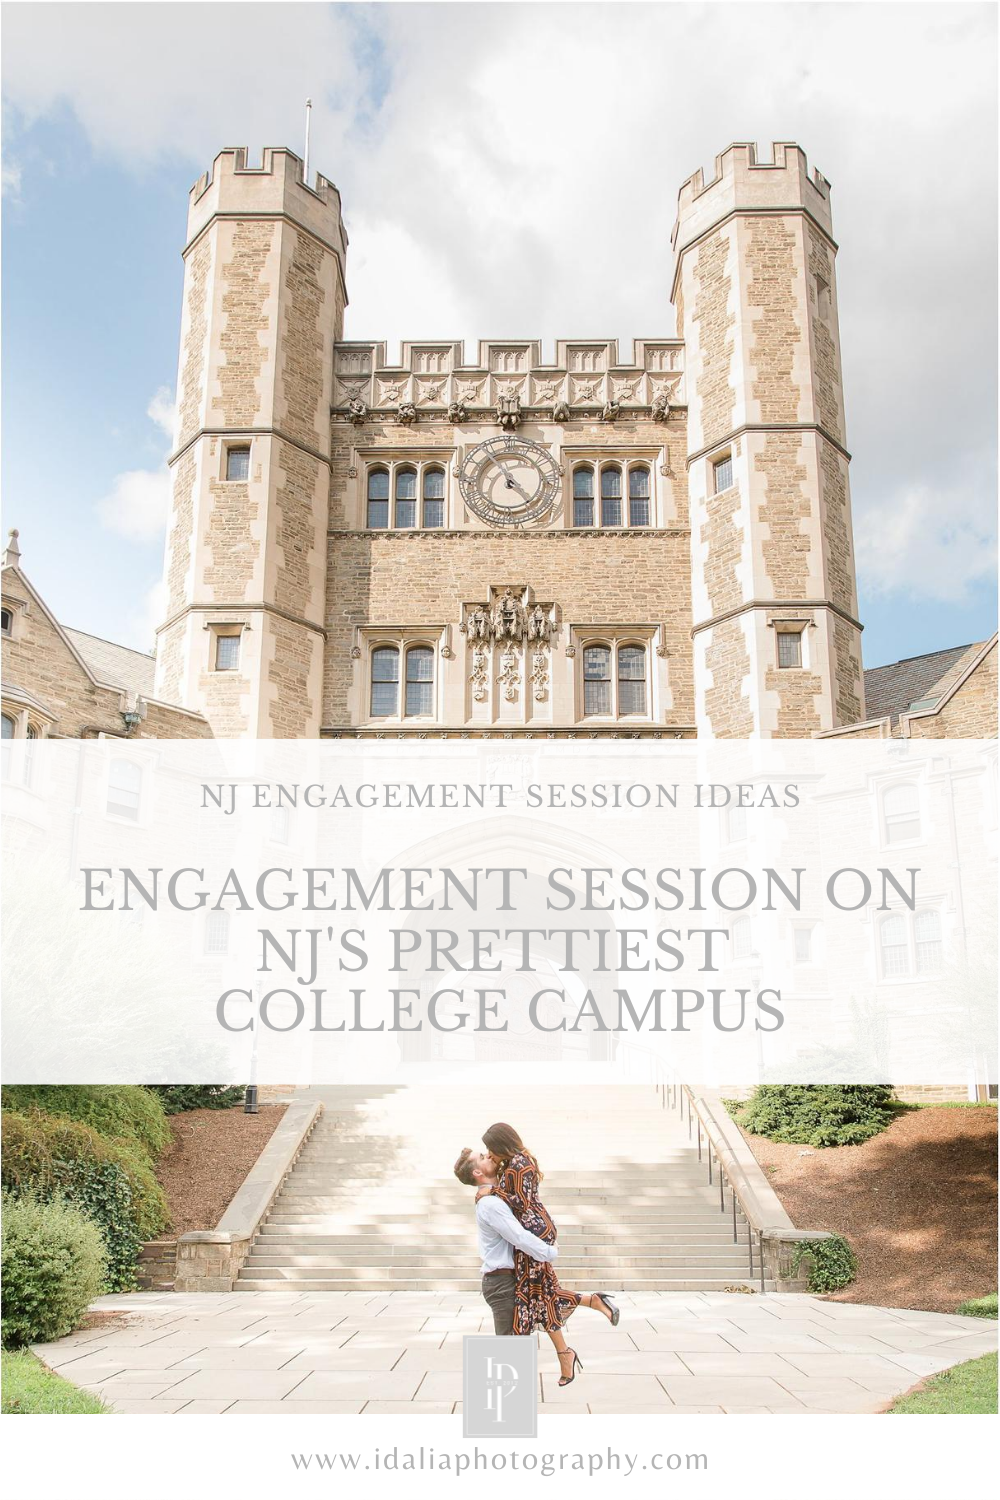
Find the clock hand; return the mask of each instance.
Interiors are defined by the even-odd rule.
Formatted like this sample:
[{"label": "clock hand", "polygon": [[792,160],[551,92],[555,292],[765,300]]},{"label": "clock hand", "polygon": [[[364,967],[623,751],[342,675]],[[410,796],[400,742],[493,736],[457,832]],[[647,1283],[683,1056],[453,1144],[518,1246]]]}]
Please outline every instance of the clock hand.
[{"label": "clock hand", "polygon": [[496,461],[499,467],[504,474],[506,487],[515,489],[528,504],[532,499],[518,482],[513,479],[502,459],[498,457]]}]

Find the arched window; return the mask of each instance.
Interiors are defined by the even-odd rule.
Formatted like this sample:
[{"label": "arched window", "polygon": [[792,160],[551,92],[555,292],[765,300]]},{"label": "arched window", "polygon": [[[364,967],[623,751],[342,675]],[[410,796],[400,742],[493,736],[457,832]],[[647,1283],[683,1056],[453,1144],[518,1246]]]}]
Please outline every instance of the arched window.
[{"label": "arched window", "polygon": [[622,525],[622,480],[621,469],[615,465],[608,465],[601,470],[601,526],[606,527],[618,527]]},{"label": "arched window", "polygon": [[142,783],[142,768],[133,761],[124,759],[113,759],[109,765],[108,788],[106,809],[107,815],[134,821],[138,821]]},{"label": "arched window", "polygon": [[916,967],[917,974],[930,974],[938,972],[942,965],[942,946],[940,916],[936,910],[931,909],[918,912],[914,915],[913,921]]},{"label": "arched window", "polygon": [[29,723],[26,729],[26,738],[27,744],[24,751],[23,768],[23,782],[26,787],[30,788],[32,782],[34,770],[34,757],[33,744],[38,738],[37,729]]},{"label": "arched window", "polygon": [[399,650],[395,647],[378,647],[372,652],[371,711],[372,716],[391,716],[397,714],[399,673]]},{"label": "arched window", "polygon": [[367,529],[387,529],[389,525],[389,472],[380,468],[369,471],[367,483]]},{"label": "arched window", "polygon": [[204,951],[205,955],[224,954],[228,951],[230,915],[224,908],[219,910],[211,910],[206,913],[204,933]]},{"label": "arched window", "polygon": [[430,468],[424,471],[423,480],[423,524],[425,528],[441,528],[444,524],[444,486],[445,478],[444,471],[439,468]]},{"label": "arched window", "polygon": [[754,952],[753,933],[753,927],[751,918],[739,918],[733,922],[731,930],[731,956],[735,959],[746,958]]},{"label": "arched window", "polygon": [[396,471],[395,482],[395,524],[397,528],[408,529],[416,526],[417,473],[413,468],[402,468]]},{"label": "arched window", "polygon": [[650,470],[644,466],[633,466],[629,471],[629,526],[634,527],[648,527],[650,523]]},{"label": "arched window", "polygon": [[406,716],[430,716],[433,712],[433,676],[434,656],[431,647],[418,646],[409,648],[406,657],[406,687],[405,710]]},{"label": "arched window", "polygon": [[580,466],[573,471],[573,527],[592,527],[594,523],[594,470],[588,466]]},{"label": "arched window", "polygon": [[879,928],[879,937],[882,977],[888,979],[907,975],[909,971],[907,930],[905,919],[900,915],[893,915],[883,918]]},{"label": "arched window", "polygon": [[611,649],[603,645],[587,646],[584,651],[584,715],[608,715],[612,712],[611,699]]},{"label": "arched window", "polygon": [[11,751],[7,742],[15,738],[15,721],[13,717],[5,713],[0,718],[0,728],[2,728],[2,751],[0,751],[0,771],[4,779],[8,779],[10,774],[10,767]]},{"label": "arched window", "polygon": [[634,645],[619,646],[618,655],[618,714],[644,714],[646,710],[646,654],[644,648]]},{"label": "arched window", "polygon": [[901,843],[919,839],[921,833],[918,789],[913,783],[893,785],[884,791],[882,802],[886,844]]}]

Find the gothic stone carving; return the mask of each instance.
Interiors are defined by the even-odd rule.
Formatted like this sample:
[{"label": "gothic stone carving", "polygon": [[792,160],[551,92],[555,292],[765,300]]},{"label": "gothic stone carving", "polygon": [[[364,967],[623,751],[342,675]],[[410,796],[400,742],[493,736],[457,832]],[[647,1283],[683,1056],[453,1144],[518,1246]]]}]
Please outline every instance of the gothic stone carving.
[{"label": "gothic stone carving", "polygon": [[500,662],[500,670],[497,680],[507,701],[512,702],[516,700],[518,688],[520,684],[519,659],[519,652],[513,641],[507,641],[503,649]]},{"label": "gothic stone carving", "polygon": [[669,418],[670,412],[669,394],[665,391],[658,391],[654,397],[651,406],[651,414],[654,421],[666,422]]},{"label": "gothic stone carving", "polygon": [[610,423],[615,422],[619,417],[621,410],[621,404],[617,401],[609,401],[604,404],[601,415],[603,420]]},{"label": "gothic stone carving", "polygon": [[518,427],[521,417],[521,409],[520,396],[515,392],[498,394],[495,416],[496,423],[504,430],[511,431]]},{"label": "gothic stone carving", "polygon": [[410,402],[404,402],[399,405],[397,415],[397,421],[403,425],[411,425],[416,420],[417,414],[416,408],[414,404]]},{"label": "gothic stone carving", "polygon": [[531,657],[530,669],[532,690],[537,701],[544,701],[549,685],[548,653],[553,629],[551,614],[541,603],[531,603],[531,590],[525,590],[519,597],[510,586],[495,594],[493,604],[476,604],[468,613],[462,627],[472,647],[472,666],[470,680],[474,701],[483,702],[488,695],[489,665],[492,644],[501,645],[500,668],[497,680],[508,702],[515,702],[520,684],[520,663],[522,647]]},{"label": "gothic stone carving", "polygon": [[353,397],[349,403],[348,411],[351,422],[355,425],[361,425],[366,421],[368,414],[368,409],[365,403],[359,397]]},{"label": "gothic stone carving", "polygon": [[475,701],[480,702],[485,701],[488,695],[489,675],[489,648],[483,640],[477,639],[474,645],[472,669],[470,680],[472,688],[472,696]]},{"label": "gothic stone carving", "polygon": [[467,422],[469,414],[467,404],[463,401],[453,401],[448,408],[448,420],[453,424],[462,424]]},{"label": "gothic stone carving", "polygon": [[547,650],[539,649],[533,653],[531,680],[534,699],[538,702],[543,702],[547,695],[549,680],[549,662]]},{"label": "gothic stone carving", "polygon": [[562,423],[568,421],[570,417],[570,410],[568,404],[564,401],[558,401],[553,408],[553,419],[557,422]]}]

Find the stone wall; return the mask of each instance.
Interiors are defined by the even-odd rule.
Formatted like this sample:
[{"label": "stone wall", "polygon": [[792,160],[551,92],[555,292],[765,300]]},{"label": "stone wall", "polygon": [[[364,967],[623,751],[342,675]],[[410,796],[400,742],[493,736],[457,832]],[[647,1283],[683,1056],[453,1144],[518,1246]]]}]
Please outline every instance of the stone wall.
[{"label": "stone wall", "polygon": [[[688,540],[686,531],[617,532],[518,532],[507,535],[471,530],[451,533],[414,531],[336,534],[329,543],[323,726],[343,727],[353,721],[350,693],[359,669],[352,655],[355,627],[371,624],[459,625],[461,602],[487,598],[492,585],[528,584],[537,598],[554,601],[561,624],[553,643],[556,661],[569,643],[568,625],[659,623],[664,627],[671,702],[662,723],[689,726],[693,721],[693,698]],[[460,675],[466,670],[464,637],[456,637],[454,663],[441,659],[440,668]]]},{"label": "stone wall", "polygon": [[997,646],[995,640],[988,653],[936,714],[924,716],[910,716],[907,721],[909,737],[938,739],[959,738],[995,738],[997,734]]},{"label": "stone wall", "polygon": [[[91,737],[101,733],[125,736],[123,689],[99,684],[83,665],[34,592],[15,568],[5,568],[3,575],[3,600],[16,610],[14,638],[4,641],[4,682],[21,689],[41,701],[54,716],[51,726],[42,722],[35,726],[40,731],[63,737]],[[210,729],[205,720],[164,703],[147,701],[146,716],[132,737],[179,738],[210,738]]]},{"label": "stone wall", "polygon": [[177,1252],[177,1240],[173,1239],[147,1242],[141,1247],[137,1272],[139,1287],[144,1291],[160,1291],[173,1290],[176,1274]]}]

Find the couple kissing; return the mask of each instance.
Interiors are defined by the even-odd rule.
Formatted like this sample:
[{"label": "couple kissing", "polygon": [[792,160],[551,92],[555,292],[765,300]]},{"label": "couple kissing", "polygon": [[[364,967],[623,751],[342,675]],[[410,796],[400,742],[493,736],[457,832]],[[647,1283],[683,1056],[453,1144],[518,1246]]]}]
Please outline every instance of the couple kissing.
[{"label": "couple kissing", "polygon": [[616,1327],[621,1314],[611,1299],[601,1292],[580,1293],[561,1286],[551,1264],[558,1256],[556,1226],[538,1196],[543,1174],[534,1156],[526,1149],[517,1132],[507,1123],[492,1124],[482,1137],[485,1152],[478,1154],[465,1147],[454,1166],[455,1175],[462,1184],[476,1188],[476,1215],[480,1251],[483,1295],[493,1314],[496,1335],[530,1335],[540,1328],[548,1334],[558,1355],[561,1373],[560,1386],[571,1384],[582,1365],[576,1352],[567,1345],[563,1331],[566,1319],[580,1306],[597,1310]]}]

